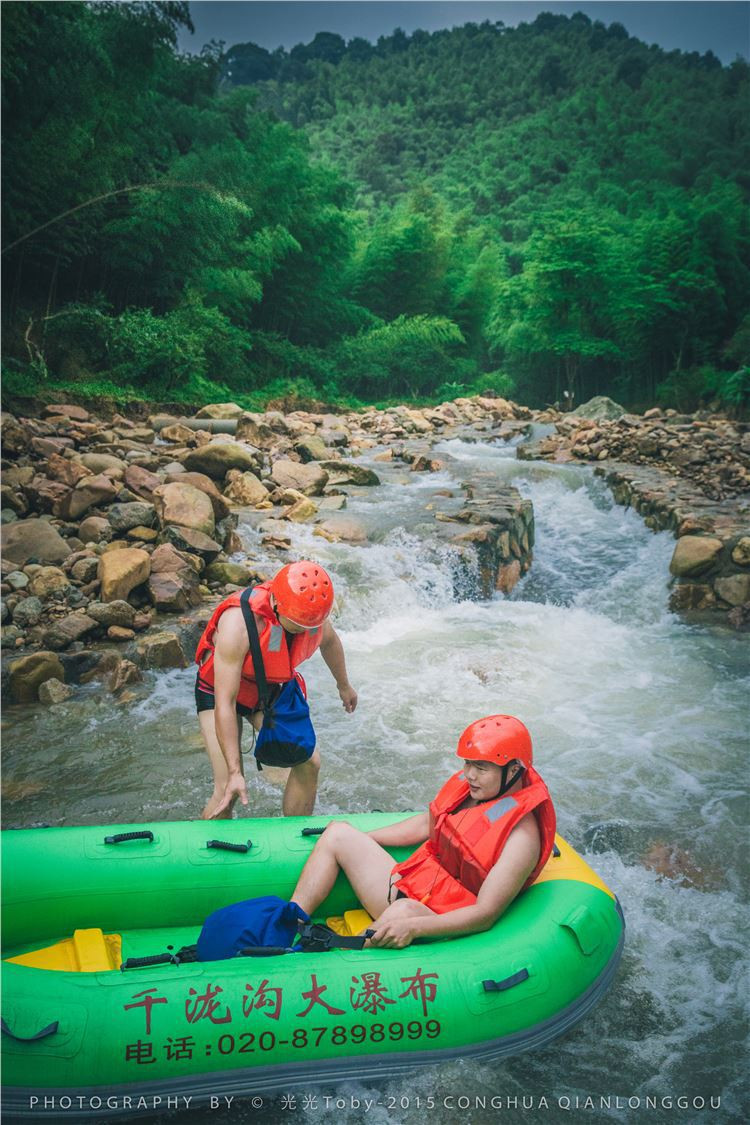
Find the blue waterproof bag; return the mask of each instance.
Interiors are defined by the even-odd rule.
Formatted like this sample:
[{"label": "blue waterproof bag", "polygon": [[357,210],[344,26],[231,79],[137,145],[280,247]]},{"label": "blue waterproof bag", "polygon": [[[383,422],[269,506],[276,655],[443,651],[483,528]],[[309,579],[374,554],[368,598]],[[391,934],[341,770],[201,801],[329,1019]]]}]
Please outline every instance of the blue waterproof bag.
[{"label": "blue waterproof bag", "polygon": [[256,737],[255,754],[259,767],[263,764],[267,765],[287,767],[299,764],[309,759],[315,750],[316,736],[310,717],[309,707],[296,678],[284,685],[273,703],[265,710],[263,725]]},{"label": "blue waterproof bag", "polygon": [[258,770],[264,765],[283,767],[291,767],[307,761],[315,751],[316,737],[310,717],[309,707],[297,677],[271,691],[267,682],[258,632],[250,602],[252,588],[247,588],[241,595],[240,604],[247,630],[255,680],[258,688],[259,702],[264,714],[264,721],[255,743],[255,754]]},{"label": "blue waterproof bag", "polygon": [[197,957],[199,961],[210,961],[231,958],[244,951],[256,951],[269,948],[289,949],[297,938],[297,921],[309,922],[309,915],[295,903],[270,895],[243,901],[215,910],[204,922],[197,944]]}]

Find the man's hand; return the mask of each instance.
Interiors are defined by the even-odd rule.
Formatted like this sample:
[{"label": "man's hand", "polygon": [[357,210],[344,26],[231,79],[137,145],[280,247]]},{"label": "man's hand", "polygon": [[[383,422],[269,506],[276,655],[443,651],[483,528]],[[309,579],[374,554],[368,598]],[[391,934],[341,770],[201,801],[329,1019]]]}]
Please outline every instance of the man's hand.
[{"label": "man's hand", "polygon": [[211,815],[211,820],[219,817],[227,808],[231,808],[237,798],[239,797],[243,805],[247,807],[248,799],[245,777],[240,773],[229,775],[221,801]]},{"label": "man's hand", "polygon": [[409,946],[416,936],[414,929],[415,919],[395,916],[390,919],[385,919],[382,923],[378,924],[375,932],[368,943],[375,947],[400,949]]},{"label": "man's hand", "polygon": [[348,682],[344,685],[337,688],[345,711],[350,714],[356,709],[358,698],[357,692],[353,688]]}]

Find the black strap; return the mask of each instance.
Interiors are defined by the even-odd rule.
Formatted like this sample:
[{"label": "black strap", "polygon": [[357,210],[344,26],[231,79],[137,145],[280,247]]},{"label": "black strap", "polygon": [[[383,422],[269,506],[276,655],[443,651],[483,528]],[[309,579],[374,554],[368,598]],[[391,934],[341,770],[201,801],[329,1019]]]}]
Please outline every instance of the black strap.
[{"label": "black strap", "polygon": [[363,934],[356,936],[346,936],[338,935],[327,926],[319,923],[308,923],[298,922],[298,930],[300,939],[299,946],[300,950],[305,953],[325,952],[335,949],[361,950],[367,938],[373,935],[375,931],[367,929]]},{"label": "black strap", "polygon": [[0,1028],[4,1034],[17,1041],[22,1042],[34,1042],[42,1039],[57,1032],[59,1025],[59,1021],[55,1021],[35,1034],[28,1036],[19,1035],[11,1030],[4,1018],[0,1020]]},{"label": "black strap", "polygon": [[247,587],[240,596],[240,606],[246,626],[253,663],[254,677],[258,688],[259,706],[265,713],[270,702],[270,696],[268,684],[266,677],[259,636],[254,614],[250,606],[250,599],[255,587]]},{"label": "black strap", "polygon": [[502,980],[497,981],[493,980],[483,980],[482,984],[485,992],[499,992],[504,991],[517,985],[528,979],[530,974],[526,968],[524,968]]}]

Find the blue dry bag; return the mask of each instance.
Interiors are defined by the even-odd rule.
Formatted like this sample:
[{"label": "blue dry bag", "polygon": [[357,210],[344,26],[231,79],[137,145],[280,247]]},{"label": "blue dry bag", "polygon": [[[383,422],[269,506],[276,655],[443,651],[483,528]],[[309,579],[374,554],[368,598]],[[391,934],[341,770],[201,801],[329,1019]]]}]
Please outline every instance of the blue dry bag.
[{"label": "blue dry bag", "polygon": [[271,895],[250,899],[221,908],[213,912],[204,922],[197,944],[197,956],[199,961],[211,961],[232,958],[245,949],[272,948],[290,948],[297,937],[297,921],[309,922],[309,915],[295,903]]}]

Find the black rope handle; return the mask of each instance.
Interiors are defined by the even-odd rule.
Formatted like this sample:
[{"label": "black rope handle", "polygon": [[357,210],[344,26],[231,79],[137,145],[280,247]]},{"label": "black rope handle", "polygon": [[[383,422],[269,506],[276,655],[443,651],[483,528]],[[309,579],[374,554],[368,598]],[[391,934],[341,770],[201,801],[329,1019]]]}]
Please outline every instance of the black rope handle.
[{"label": "black rope handle", "polygon": [[251,839],[244,843],[236,843],[218,840],[207,840],[206,847],[208,848],[240,853],[248,853],[253,845]]},{"label": "black rope handle", "polygon": [[148,830],[141,831],[127,832],[105,837],[104,844],[116,844],[127,841],[136,840],[147,840],[150,842],[154,842],[154,835],[152,831]]},{"label": "black rope handle", "polygon": [[529,973],[528,969],[524,968],[500,981],[486,980],[482,981],[483,988],[485,992],[501,992],[511,988],[521,983],[529,978]]},{"label": "black rope handle", "polygon": [[306,837],[320,835],[325,831],[325,826],[321,826],[317,827],[306,827],[301,830],[301,836]]},{"label": "black rope handle", "polygon": [[123,971],[162,964],[178,963],[174,954],[168,953],[163,953],[149,956],[129,958],[121,964],[120,970]]},{"label": "black rope handle", "polygon": [[59,1025],[59,1021],[55,1021],[35,1034],[30,1036],[24,1036],[17,1034],[11,1030],[4,1018],[0,1018],[0,1028],[4,1034],[17,1041],[22,1042],[31,1042],[38,1041],[57,1032]]}]

